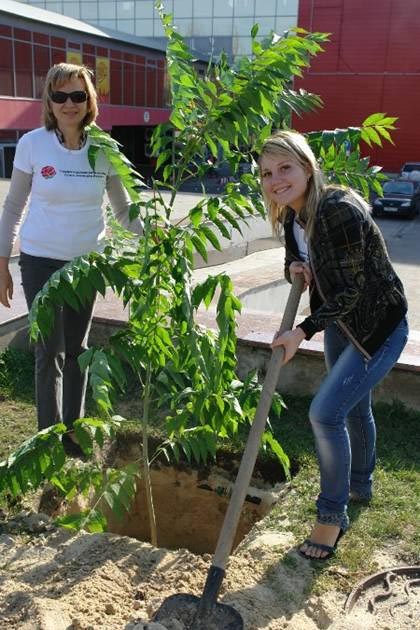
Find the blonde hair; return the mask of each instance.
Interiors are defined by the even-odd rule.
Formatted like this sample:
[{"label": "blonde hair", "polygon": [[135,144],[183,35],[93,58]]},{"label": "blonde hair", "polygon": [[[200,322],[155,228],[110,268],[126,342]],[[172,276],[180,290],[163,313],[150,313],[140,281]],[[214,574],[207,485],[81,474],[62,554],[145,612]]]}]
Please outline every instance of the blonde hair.
[{"label": "blonde hair", "polygon": [[80,79],[84,82],[86,91],[88,96],[87,103],[87,113],[80,125],[82,129],[92,122],[96,120],[98,113],[97,96],[95,88],[92,81],[93,73],[85,66],[66,63],[59,63],[51,67],[47,74],[44,87],[42,100],[43,102],[42,121],[47,130],[53,130],[57,128],[57,121],[52,110],[50,97],[51,93],[68,81],[76,78]]},{"label": "blonde hair", "polygon": [[[261,159],[266,155],[273,157],[284,156],[292,158],[306,170],[309,174],[308,183],[306,193],[306,200],[304,212],[304,218],[306,222],[306,232],[310,234],[316,210],[323,195],[327,187],[325,183],[324,177],[313,152],[305,138],[302,134],[293,131],[285,130],[281,130],[276,132],[265,141],[262,147],[259,158],[260,174],[261,176]],[[263,191],[264,200],[268,209],[270,221],[274,232],[279,233],[283,224],[287,208],[287,206],[280,206],[268,198]]]},{"label": "blonde hair", "polygon": [[[369,213],[369,205],[360,194],[351,188],[333,184],[327,184],[316,158],[305,137],[296,131],[282,130],[276,132],[265,141],[262,147],[259,158],[260,175],[261,177],[261,159],[265,154],[274,157],[285,156],[293,159],[297,162],[310,174],[307,185],[305,206],[302,213],[302,218],[305,222],[305,232],[309,238],[312,234],[315,217],[318,206],[328,192],[340,190],[346,191],[351,198],[351,202],[364,214]],[[278,236],[281,232],[288,206],[280,206],[268,198],[262,189],[263,195],[273,230]]]}]

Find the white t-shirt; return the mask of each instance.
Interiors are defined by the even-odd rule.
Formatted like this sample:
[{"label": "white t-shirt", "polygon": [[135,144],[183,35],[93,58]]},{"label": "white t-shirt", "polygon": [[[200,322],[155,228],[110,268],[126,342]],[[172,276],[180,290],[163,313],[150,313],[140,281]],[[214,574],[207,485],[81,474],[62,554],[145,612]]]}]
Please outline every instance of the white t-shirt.
[{"label": "white t-shirt", "polygon": [[101,209],[107,177],[115,174],[110,164],[102,152],[98,152],[94,172],[88,161],[89,138],[81,150],[71,150],[61,145],[54,131],[48,131],[43,127],[29,132],[22,137],[17,145],[14,163],[15,168],[33,175],[28,213],[20,232],[21,251],[31,255],[64,260],[68,260],[94,250],[101,250],[105,234],[105,218]]},{"label": "white t-shirt", "polygon": [[293,233],[295,238],[299,253],[299,257],[305,262],[309,262],[308,246],[307,241],[306,235],[303,227],[295,220],[293,222]]}]

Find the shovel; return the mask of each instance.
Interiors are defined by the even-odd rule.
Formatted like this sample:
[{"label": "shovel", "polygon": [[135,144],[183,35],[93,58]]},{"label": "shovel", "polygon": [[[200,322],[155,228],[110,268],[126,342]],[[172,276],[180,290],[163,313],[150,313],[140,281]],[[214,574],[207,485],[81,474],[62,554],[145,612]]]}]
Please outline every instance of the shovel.
[{"label": "shovel", "polygon": [[[246,496],[269,412],[283,362],[284,348],[280,346],[273,350],[264,382],[260,398],[230,500],[201,598],[188,594],[178,594],[168,597],[155,614],[153,620],[162,622],[176,619],[184,623],[184,627],[190,630],[243,630],[244,624],[241,615],[231,606],[216,602],[225,573],[225,569],[233,544],[239,519]],[[292,328],[298,307],[303,287],[303,276],[300,274],[294,278],[279,331],[281,333]]]}]

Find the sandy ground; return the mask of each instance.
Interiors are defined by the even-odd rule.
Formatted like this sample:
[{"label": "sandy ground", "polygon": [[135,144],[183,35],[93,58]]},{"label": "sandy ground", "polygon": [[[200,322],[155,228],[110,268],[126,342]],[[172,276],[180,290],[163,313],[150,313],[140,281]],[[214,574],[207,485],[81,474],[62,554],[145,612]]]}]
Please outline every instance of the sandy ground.
[{"label": "sandy ground", "polygon": [[[134,539],[111,534],[71,534],[51,527],[41,519],[37,535],[6,534],[0,535],[0,627],[5,630],[185,630],[186,625],[172,618],[162,625],[150,623],[154,613],[169,595],[182,593],[200,595],[212,557],[195,555],[186,550],[173,551],[158,549]],[[276,532],[264,528],[264,521],[251,531],[230,559],[219,600],[235,607],[243,617],[245,630],[313,630],[317,629],[344,630],[412,630],[420,620],[418,589],[414,589],[408,605],[400,605],[396,598],[391,615],[389,604],[379,602],[374,614],[369,613],[366,604],[356,606],[350,615],[344,614],[345,595],[333,591],[321,597],[310,595],[313,572],[311,564],[297,555],[293,548],[296,543],[286,525],[284,531]],[[388,553],[380,553],[376,559],[379,570],[396,566],[398,560]],[[325,569],[338,573],[346,570],[335,565]],[[206,630],[216,628],[209,622]]]}]

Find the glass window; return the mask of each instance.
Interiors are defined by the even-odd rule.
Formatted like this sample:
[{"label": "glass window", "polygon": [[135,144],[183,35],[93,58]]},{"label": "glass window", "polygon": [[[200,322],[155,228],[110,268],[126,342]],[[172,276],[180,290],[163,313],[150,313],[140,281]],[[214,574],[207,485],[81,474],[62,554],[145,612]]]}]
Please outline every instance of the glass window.
[{"label": "glass window", "polygon": [[262,37],[269,35],[272,30],[275,31],[275,27],[276,21],[275,17],[269,18],[268,16],[267,18],[263,17],[260,17],[255,20],[259,25],[259,30],[258,35]]},{"label": "glass window", "polygon": [[122,104],[122,63],[111,59],[110,66],[110,102],[113,104]]},{"label": "glass window", "polygon": [[116,7],[115,2],[100,2],[99,5],[99,18],[108,19],[115,19],[116,15]]},{"label": "glass window", "polygon": [[135,69],[135,105],[139,106],[143,106],[145,103],[145,65],[136,64]]},{"label": "glass window", "polygon": [[63,11],[64,15],[77,19],[81,19],[80,11],[80,7],[79,3],[74,2],[72,3],[65,3],[63,6]]},{"label": "glass window", "polygon": [[233,37],[233,52],[234,56],[247,56],[251,55],[251,45],[252,47],[251,41],[252,41],[250,37]]},{"label": "glass window", "polygon": [[210,36],[212,33],[212,20],[203,18],[194,18],[193,25],[193,30],[194,36]]},{"label": "glass window", "polygon": [[212,37],[198,37],[194,36],[190,41],[191,47],[194,51],[196,51],[204,53],[208,53],[212,51]]},{"label": "glass window", "polygon": [[62,13],[62,2],[45,2],[45,7],[47,10],[59,13]]},{"label": "glass window", "polygon": [[81,19],[92,20],[97,20],[98,18],[98,4],[95,2],[83,2],[81,5]]},{"label": "glass window", "polygon": [[152,107],[156,106],[157,96],[157,68],[153,66],[146,66],[146,106]]},{"label": "glass window", "polygon": [[232,36],[232,18],[226,18],[214,18],[213,23],[213,31],[214,35],[219,36],[228,35]]},{"label": "glass window", "polygon": [[48,47],[44,46],[40,46],[34,45],[33,49],[34,59],[34,68],[35,90],[35,98],[41,98],[44,84],[45,78],[50,66],[50,52]]},{"label": "glass window", "polygon": [[292,27],[295,27],[297,22],[297,18],[293,16],[287,16],[283,17],[277,17],[276,20],[276,32],[280,34],[284,31],[287,30]]},{"label": "glass window", "polygon": [[214,8],[213,13],[214,16],[233,16],[233,0],[213,0],[213,4]]},{"label": "glass window", "polygon": [[135,34],[140,36],[153,37],[153,20],[147,19],[141,20],[137,19],[135,22]]},{"label": "glass window", "polygon": [[253,26],[254,22],[253,18],[234,18],[233,25],[233,32],[235,36],[250,36],[250,33]]},{"label": "glass window", "polygon": [[134,19],[134,1],[121,1],[116,3],[117,9],[117,18],[126,19]]},{"label": "glass window", "polygon": [[163,26],[160,20],[159,19],[155,19],[154,21],[153,19],[153,28],[154,28],[153,32],[153,36],[156,37],[165,37],[165,34]]},{"label": "glass window", "polygon": [[277,0],[266,0],[262,1],[256,0],[255,13],[257,19],[259,15],[260,16],[270,15],[275,16],[277,11],[276,4]]},{"label": "glass window", "polygon": [[137,2],[136,7],[136,19],[143,18],[152,19],[154,14],[154,2],[149,0],[141,2]]},{"label": "glass window", "polygon": [[179,31],[182,36],[191,36],[192,34],[192,18],[183,18],[179,19],[175,17],[174,22],[174,24],[178,27]]},{"label": "glass window", "polygon": [[123,20],[119,19],[121,20],[117,20],[117,30],[127,33],[132,34],[134,34],[134,28],[135,28],[134,24],[134,20],[130,19],[131,20]]},{"label": "glass window", "polygon": [[234,0],[234,12],[235,16],[254,16],[255,3],[254,0]]},{"label": "glass window", "polygon": [[298,4],[299,0],[277,0],[277,15],[297,15],[298,11]]},{"label": "glass window", "polygon": [[192,18],[192,0],[174,0],[174,6],[173,13],[175,18]]},{"label": "glass window", "polygon": [[212,52],[216,56],[222,52],[220,51],[225,51],[230,58],[233,54],[232,45],[232,36],[227,37],[221,36],[216,36],[212,38],[213,40]]},{"label": "glass window", "polygon": [[13,59],[13,54],[12,41],[8,39],[4,39],[0,38],[0,94],[7,96],[14,96]]},{"label": "glass window", "polygon": [[212,17],[212,9],[213,9],[211,1],[205,2],[202,0],[194,0],[193,11],[194,18],[205,17]]},{"label": "glass window", "polygon": [[16,82],[16,96],[33,98],[32,77],[32,45],[27,43],[15,41],[14,44],[15,66]]},{"label": "glass window", "polygon": [[114,20],[100,19],[99,22],[100,25],[106,28],[116,30],[117,26],[116,24],[116,20]]}]

